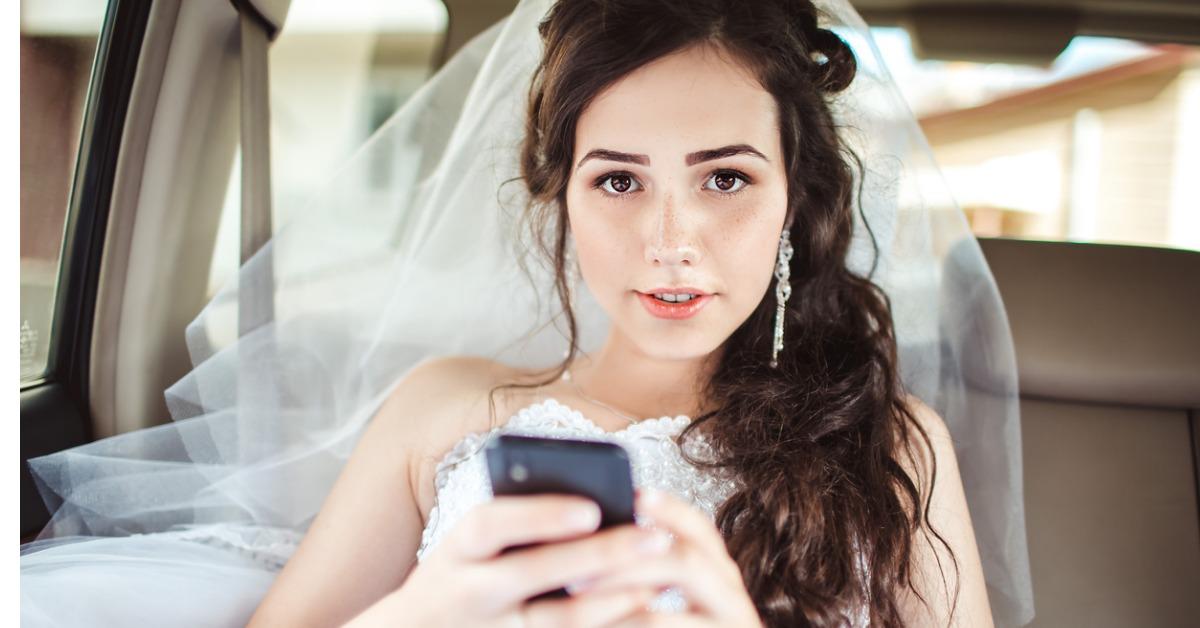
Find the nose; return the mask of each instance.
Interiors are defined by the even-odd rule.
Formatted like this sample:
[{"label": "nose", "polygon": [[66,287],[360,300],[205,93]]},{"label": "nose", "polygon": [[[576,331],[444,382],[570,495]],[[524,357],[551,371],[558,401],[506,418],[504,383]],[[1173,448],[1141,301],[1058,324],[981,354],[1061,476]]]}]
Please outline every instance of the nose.
[{"label": "nose", "polygon": [[686,211],[679,208],[671,196],[667,196],[655,210],[651,233],[645,248],[645,259],[648,264],[669,266],[698,264],[703,259],[695,238],[695,218]]}]

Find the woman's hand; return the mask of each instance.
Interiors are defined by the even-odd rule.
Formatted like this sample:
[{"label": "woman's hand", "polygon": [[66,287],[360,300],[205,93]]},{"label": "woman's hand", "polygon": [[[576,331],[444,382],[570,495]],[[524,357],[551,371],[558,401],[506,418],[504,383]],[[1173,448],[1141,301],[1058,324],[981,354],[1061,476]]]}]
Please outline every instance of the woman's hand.
[{"label": "woman's hand", "polygon": [[636,509],[640,517],[648,517],[656,528],[666,530],[674,536],[672,547],[664,554],[643,560],[637,566],[593,581],[583,591],[582,596],[603,595],[622,590],[639,590],[648,586],[658,590],[673,586],[679,588],[689,603],[685,613],[653,613],[644,608],[613,625],[622,627],[645,626],[659,626],[743,628],[759,628],[763,625],[742,579],[740,569],[727,552],[722,537],[712,521],[698,509],[666,492],[638,490]]},{"label": "woman's hand", "polygon": [[[346,626],[474,626],[504,628],[530,628],[610,626],[645,608],[657,593],[652,586],[633,585],[605,592],[525,603],[526,599],[577,581],[593,579],[617,572],[633,572],[650,554],[641,547],[663,533],[628,524],[597,531],[600,511],[594,502],[583,498],[560,495],[498,497],[469,511],[408,577],[402,586],[349,622]],[[530,543],[547,544],[502,554],[506,547]]]}]

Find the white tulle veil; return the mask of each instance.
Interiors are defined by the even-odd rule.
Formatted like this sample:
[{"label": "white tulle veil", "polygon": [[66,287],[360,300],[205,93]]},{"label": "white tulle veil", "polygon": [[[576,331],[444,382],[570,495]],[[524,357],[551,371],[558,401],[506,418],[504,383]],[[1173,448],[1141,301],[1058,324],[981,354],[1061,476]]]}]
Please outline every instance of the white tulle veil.
[{"label": "white tulle veil", "polygon": [[[528,194],[516,178],[529,80],[542,52],[536,26],[552,1],[523,0],[511,15],[472,40],[415,94],[332,178],[326,190],[297,211],[201,312],[186,331],[194,369],[165,393],[173,422],[30,460],[30,468],[54,518],[35,544],[58,540],[225,526],[304,533],[356,442],[393,384],[419,361],[437,355],[474,354],[521,366],[551,366],[567,349],[549,269],[518,261],[530,251],[515,222]],[[851,87],[833,101],[836,120],[866,169],[860,200],[878,248],[877,256],[861,222],[847,264],[864,275],[877,262],[873,277],[892,299],[904,384],[945,418],[953,436],[996,621],[1006,626],[1028,623],[1033,613],[1024,519],[1016,369],[1007,321],[992,276],[865,24],[845,0],[817,0],[826,27],[833,28],[857,53],[859,71]],[[584,289],[575,305],[582,350],[590,352],[602,343],[609,321]],[[237,327],[239,302],[246,332],[232,344],[215,341]]]}]

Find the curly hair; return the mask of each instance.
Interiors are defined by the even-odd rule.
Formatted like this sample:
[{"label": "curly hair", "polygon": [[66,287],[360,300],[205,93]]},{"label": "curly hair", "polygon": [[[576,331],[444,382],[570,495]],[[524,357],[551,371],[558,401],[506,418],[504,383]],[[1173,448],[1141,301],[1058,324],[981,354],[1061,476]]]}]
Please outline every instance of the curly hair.
[{"label": "curly hair", "polygon": [[899,597],[907,589],[924,601],[913,582],[914,535],[932,532],[958,564],[949,545],[928,523],[929,498],[899,462],[899,454],[921,462],[913,447],[933,448],[929,436],[916,418],[900,379],[890,299],[870,278],[850,271],[845,264],[854,226],[856,185],[861,184],[861,162],[841,140],[829,103],[854,80],[858,66],[852,49],[835,33],[818,25],[818,9],[806,0],[559,0],[538,27],[545,51],[531,83],[520,174],[531,195],[524,219],[556,276],[555,287],[569,334],[570,352],[541,386],[559,378],[577,354],[577,329],[565,267],[567,237],[566,196],[578,119],[591,101],[609,85],[648,62],[696,44],[715,44],[746,66],[776,101],[788,184],[787,215],[794,252],[790,270],[793,293],[785,313],[786,342],[775,369],[769,367],[776,303],[767,296],[725,342],[721,358],[701,392],[712,411],[694,419],[676,439],[680,445],[704,425],[716,459],[690,462],[735,473],[741,486],[716,510],[717,525],[766,626],[822,626],[846,623],[853,608],[867,608],[872,626],[902,625]]}]

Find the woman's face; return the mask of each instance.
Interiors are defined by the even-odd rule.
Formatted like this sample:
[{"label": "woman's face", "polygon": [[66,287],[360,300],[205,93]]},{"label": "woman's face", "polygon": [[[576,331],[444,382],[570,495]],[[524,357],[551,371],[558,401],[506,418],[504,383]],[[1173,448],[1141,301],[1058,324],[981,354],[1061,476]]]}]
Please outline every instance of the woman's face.
[{"label": "woman's face", "polygon": [[[615,333],[622,333],[646,355],[670,360],[703,357],[718,348],[763,299],[771,279],[786,212],[787,189],[775,101],[742,66],[710,46],[694,46],[638,68],[602,92],[583,112],[577,124],[574,159],[567,191],[568,214],[582,276],[588,288],[612,319]],[[688,304],[659,303],[652,294],[679,288],[708,295]]]}]

